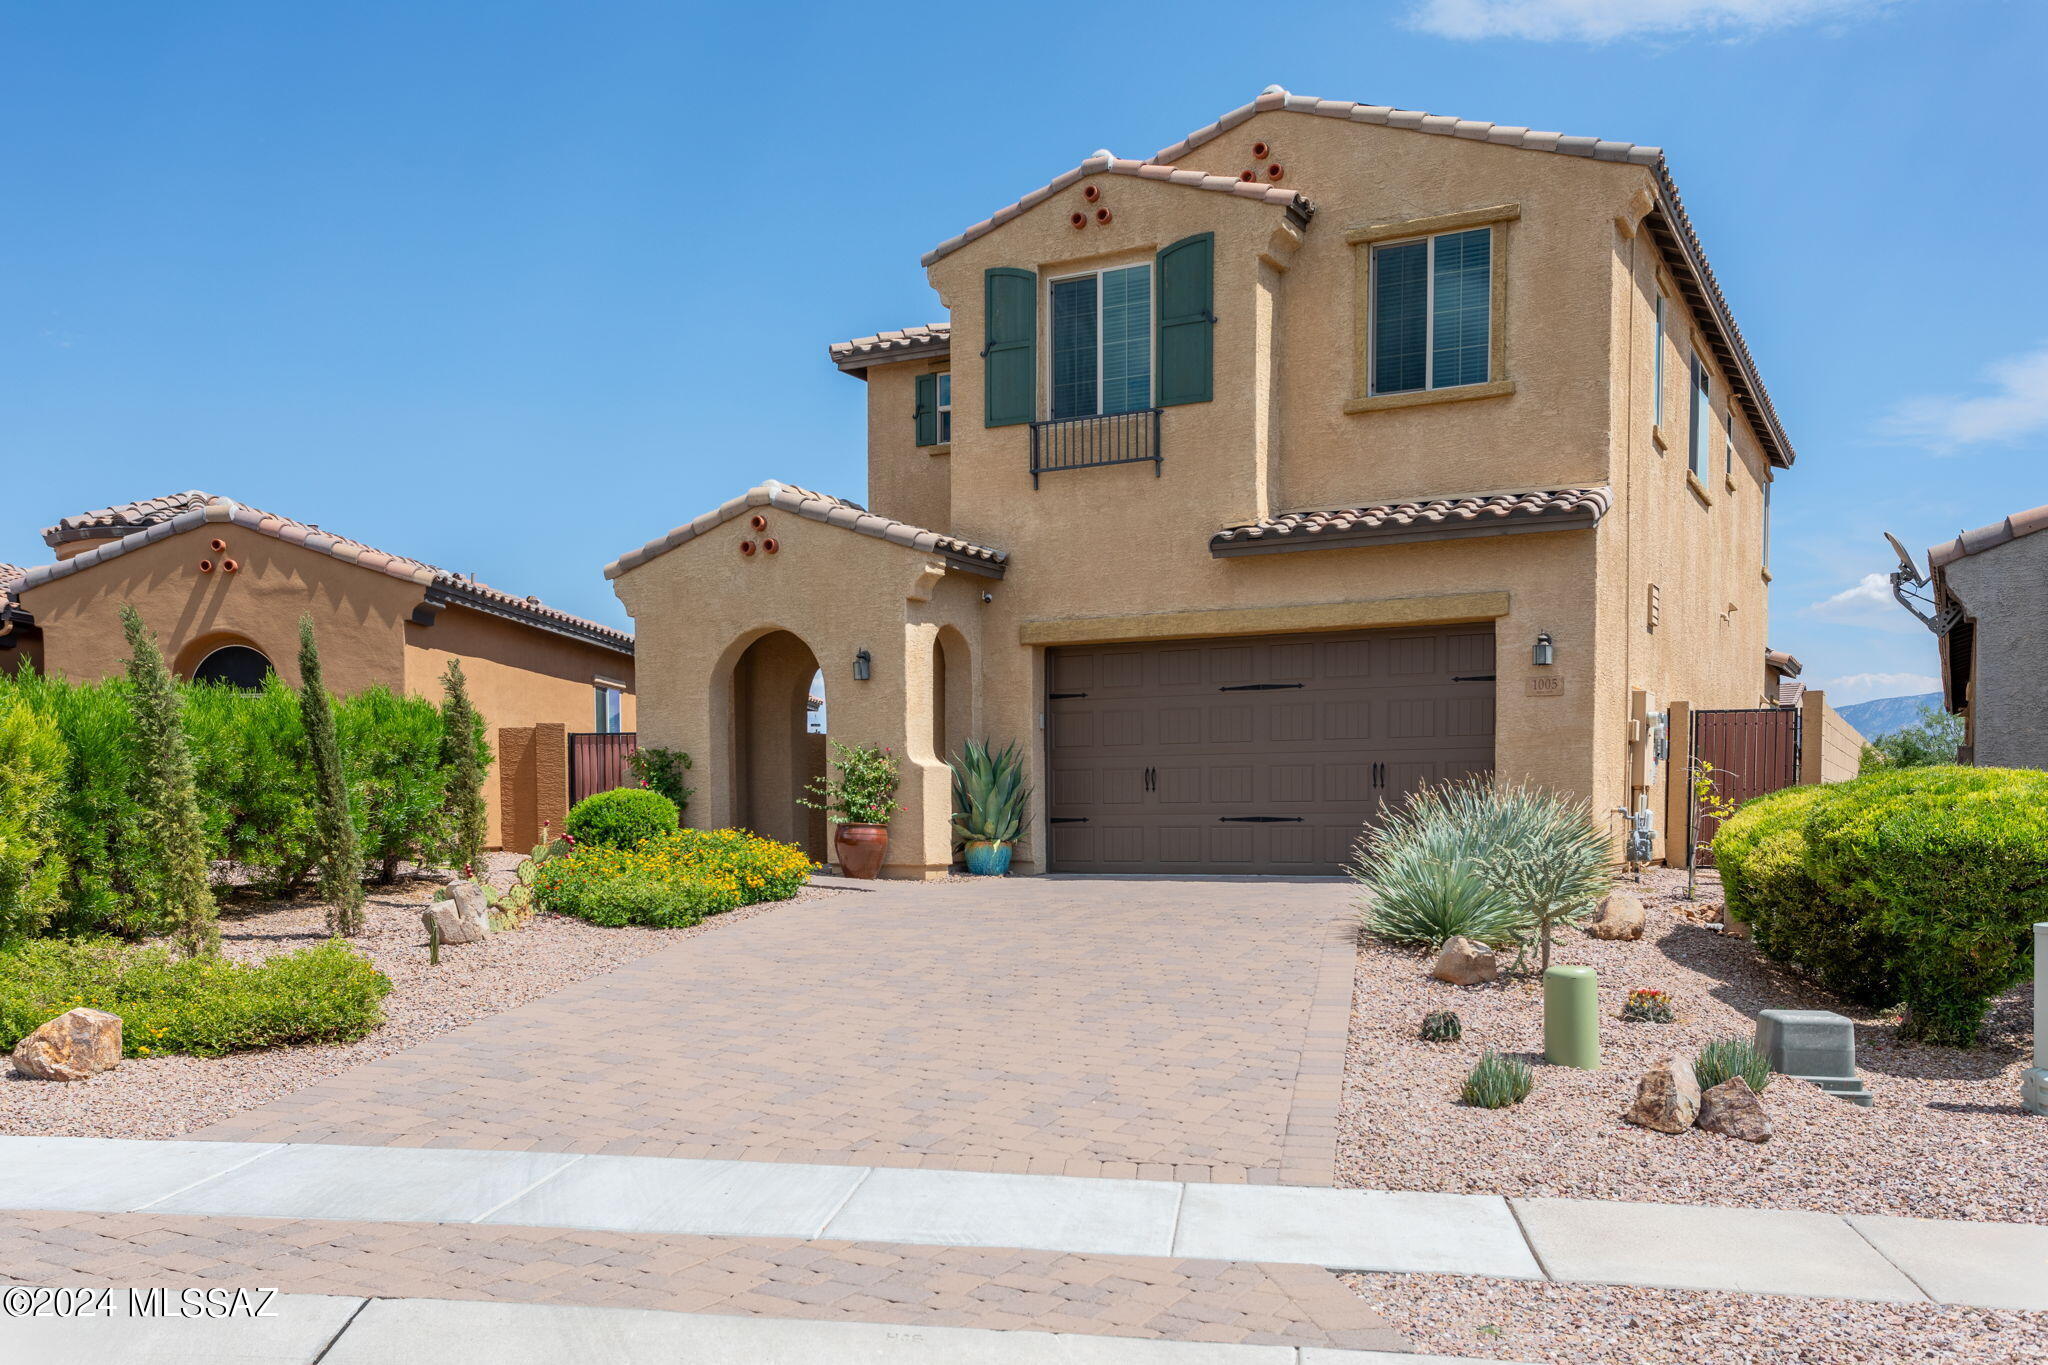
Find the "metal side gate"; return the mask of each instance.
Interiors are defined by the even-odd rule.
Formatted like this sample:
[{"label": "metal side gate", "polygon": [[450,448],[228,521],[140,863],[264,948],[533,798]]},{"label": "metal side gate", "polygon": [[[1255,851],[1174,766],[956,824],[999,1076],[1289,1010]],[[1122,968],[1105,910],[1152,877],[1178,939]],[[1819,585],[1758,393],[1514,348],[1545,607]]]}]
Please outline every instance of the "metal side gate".
[{"label": "metal side gate", "polygon": [[569,735],[569,797],[571,806],[592,794],[635,784],[627,761],[637,749],[637,735],[633,732],[573,733]]},{"label": "metal side gate", "polygon": [[[1693,712],[1692,754],[1695,762],[1704,762],[1711,771],[1717,793],[1738,803],[1800,783],[1801,714],[1797,706],[1731,710],[1703,710]],[[1710,842],[1720,822],[1713,816],[1699,810],[1696,797],[1689,799],[1693,848]],[[1711,848],[1701,849],[1700,864],[1712,866]],[[1672,779],[1691,782],[1691,774],[1672,773]]]}]

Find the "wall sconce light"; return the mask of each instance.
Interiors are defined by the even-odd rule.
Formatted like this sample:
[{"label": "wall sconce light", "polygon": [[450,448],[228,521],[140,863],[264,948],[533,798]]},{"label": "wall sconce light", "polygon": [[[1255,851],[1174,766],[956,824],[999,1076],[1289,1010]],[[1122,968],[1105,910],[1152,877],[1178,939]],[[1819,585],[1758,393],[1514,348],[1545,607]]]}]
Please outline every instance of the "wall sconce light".
[{"label": "wall sconce light", "polygon": [[853,668],[853,676],[856,681],[870,681],[872,670],[872,657],[868,649],[862,648],[854,655]]},{"label": "wall sconce light", "polygon": [[1537,666],[1549,666],[1554,664],[1555,649],[1551,635],[1547,632],[1541,632],[1538,636],[1532,649],[1532,663]]}]

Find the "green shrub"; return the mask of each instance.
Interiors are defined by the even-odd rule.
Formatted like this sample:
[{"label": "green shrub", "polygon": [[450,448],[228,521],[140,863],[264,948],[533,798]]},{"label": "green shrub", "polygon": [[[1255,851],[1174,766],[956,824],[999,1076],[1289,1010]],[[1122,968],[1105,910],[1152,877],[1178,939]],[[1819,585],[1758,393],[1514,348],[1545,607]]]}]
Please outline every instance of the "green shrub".
[{"label": "green shrub", "polygon": [[580,845],[604,848],[625,849],[678,829],[679,814],[674,801],[648,788],[620,788],[591,795],[578,802],[567,816],[566,831]]},{"label": "green shrub", "polygon": [[902,804],[895,799],[900,777],[900,760],[889,748],[875,745],[846,745],[828,739],[835,773],[811,780],[806,795],[798,797],[799,805],[826,812],[833,820],[843,823],[886,825]]},{"label": "green shrub", "polygon": [[137,825],[132,832],[138,852],[137,898],[152,908],[152,916],[169,924],[179,949],[190,957],[218,952],[217,905],[211,883],[211,860],[198,796],[197,771],[184,721],[185,692],[169,670],[156,640],[132,605],[122,605],[120,615],[129,650],[126,696],[134,716],[135,755],[131,773],[135,793]]},{"label": "green shrub", "polygon": [[590,844],[540,863],[534,875],[533,894],[537,908],[609,925],[686,926],[713,914],[762,901],[788,899],[804,886],[814,866],[800,849],[739,830],[703,831],[681,828],[628,849]]},{"label": "green shrub", "polygon": [[628,757],[628,768],[644,785],[673,801],[679,813],[687,811],[689,800],[695,790],[688,785],[685,775],[693,768],[693,761],[687,752],[654,746],[641,746]]},{"label": "green shrub", "polygon": [[1461,1088],[1461,1098],[1467,1105],[1491,1109],[1510,1107],[1523,1101],[1533,1089],[1533,1071],[1525,1061],[1504,1057],[1488,1048],[1473,1067]]},{"label": "green shrub", "polygon": [[272,672],[258,690],[246,692],[225,684],[197,685],[188,694],[187,721],[199,769],[199,787],[215,855],[240,865],[259,893],[269,896],[291,896],[305,884],[317,861],[313,812],[313,790],[298,694]]},{"label": "green shrub", "polygon": [[1451,1011],[1433,1011],[1425,1016],[1420,1027],[1419,1036],[1423,1041],[1442,1042],[1458,1041],[1462,1035],[1462,1025],[1458,1015]]},{"label": "green shrub", "polygon": [[54,819],[61,796],[66,764],[66,752],[55,720],[18,695],[0,692],[0,948],[10,946],[41,932],[59,903],[65,868]]},{"label": "green shrub", "polygon": [[1754,924],[1758,948],[1853,1000],[1874,1008],[1905,1004],[1907,1036],[1957,1046],[1971,1045],[1991,1000],[2024,979],[2030,967],[2031,924],[2048,918],[2048,772],[1928,766],[1886,771],[1825,788],[1806,788],[1798,801],[1777,797],[1742,808],[1714,843],[1732,907]]},{"label": "green shrub", "polygon": [[423,697],[399,697],[379,685],[341,699],[334,708],[364,860],[383,884],[391,882],[401,861],[429,867],[439,862],[449,842],[445,829],[447,776],[440,764],[444,730],[442,711]]},{"label": "green shrub", "polygon": [[1859,757],[1859,774],[1913,767],[1953,764],[1967,729],[1964,717],[1922,704],[1913,722],[1866,744]]},{"label": "green shrub", "polygon": [[1770,1082],[1772,1072],[1767,1058],[1747,1038],[1732,1036],[1711,1041],[1702,1047],[1694,1061],[1694,1074],[1701,1091],[1709,1089],[1735,1076],[1743,1077],[1752,1091],[1762,1093]]},{"label": "green shrub", "polygon": [[483,786],[491,758],[486,723],[471,702],[459,660],[451,660],[441,678],[445,695],[441,704],[442,744],[440,756],[445,804],[441,819],[446,858],[467,874],[482,863],[488,818]]},{"label": "green shrub", "polygon": [[365,1036],[383,1023],[380,1003],[392,984],[363,957],[336,940],[251,965],[214,958],[179,958],[162,948],[125,945],[106,939],[34,941],[0,955],[0,1048],[9,1048],[45,1021],[79,1005],[104,1010],[122,1017],[124,1054],[133,1057],[175,1052],[206,1056],[285,1045],[350,1042]]}]

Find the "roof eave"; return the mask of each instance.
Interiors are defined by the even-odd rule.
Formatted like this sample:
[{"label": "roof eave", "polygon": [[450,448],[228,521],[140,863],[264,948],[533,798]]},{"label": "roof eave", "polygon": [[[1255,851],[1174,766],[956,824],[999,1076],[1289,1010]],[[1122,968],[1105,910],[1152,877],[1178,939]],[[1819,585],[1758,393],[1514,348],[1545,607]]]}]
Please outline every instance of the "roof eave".
[{"label": "roof eave", "polygon": [[629,658],[635,654],[632,637],[608,628],[558,616],[551,612],[533,608],[516,600],[507,600],[462,581],[445,580],[428,587],[425,596],[427,602],[436,606],[455,605],[562,637],[608,650]]},{"label": "roof eave", "polygon": [[857,378],[866,379],[868,370],[875,366],[946,357],[950,355],[950,341],[927,341],[892,347],[885,351],[870,351],[841,355],[828,351],[828,357],[841,372]]},{"label": "roof eave", "polygon": [[1226,538],[1223,532],[1211,537],[1210,548],[1211,557],[1218,558],[1497,537],[1536,533],[1593,530],[1601,519],[1601,510],[1585,510],[1535,517],[1511,517],[1485,522],[1313,531],[1275,532]]}]

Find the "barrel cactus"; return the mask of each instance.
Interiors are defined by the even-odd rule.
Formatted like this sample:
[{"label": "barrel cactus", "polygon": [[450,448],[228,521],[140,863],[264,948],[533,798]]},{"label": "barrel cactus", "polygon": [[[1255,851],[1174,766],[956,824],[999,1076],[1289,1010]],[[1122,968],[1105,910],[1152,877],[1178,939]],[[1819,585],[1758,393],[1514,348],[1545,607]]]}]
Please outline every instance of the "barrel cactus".
[{"label": "barrel cactus", "polygon": [[1456,1042],[1462,1037],[1461,1021],[1456,1013],[1448,1010],[1439,1010],[1427,1014],[1421,1022],[1420,1034],[1421,1040],[1435,1042]]}]

